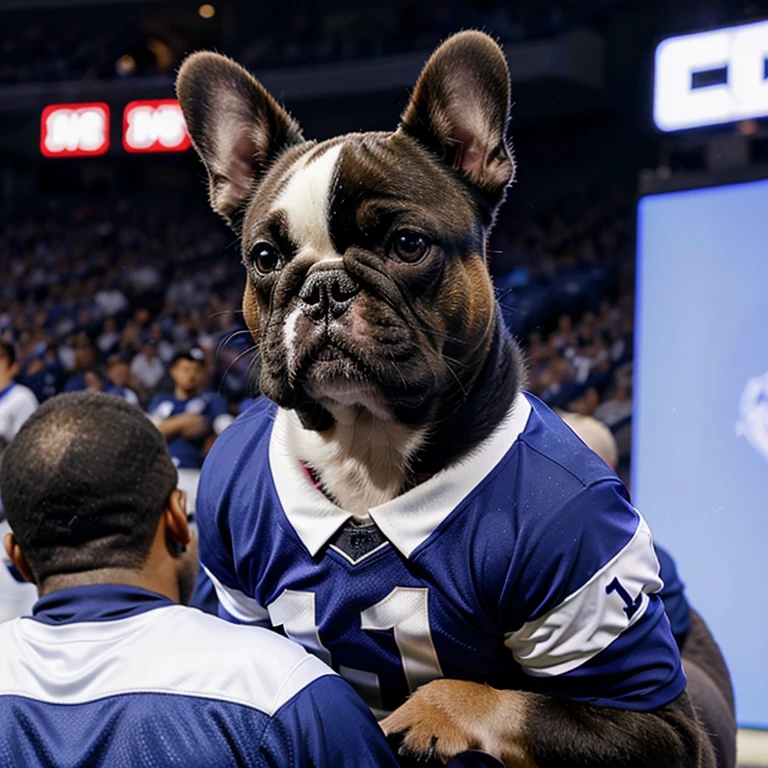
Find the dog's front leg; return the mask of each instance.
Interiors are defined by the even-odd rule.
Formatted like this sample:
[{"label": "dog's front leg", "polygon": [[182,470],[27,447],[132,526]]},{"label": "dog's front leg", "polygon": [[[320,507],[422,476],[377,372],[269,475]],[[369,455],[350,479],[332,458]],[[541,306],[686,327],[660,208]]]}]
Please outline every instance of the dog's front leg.
[{"label": "dog's front leg", "polygon": [[486,685],[457,680],[437,680],[421,688],[381,724],[387,735],[403,733],[403,750],[416,758],[433,754],[444,762],[468,749],[480,749],[498,757],[510,768],[714,768],[715,760],[711,745],[700,727],[686,692],[666,706],[647,713],[604,708],[526,692],[494,689]]},{"label": "dog's front leg", "polygon": [[439,679],[422,687],[380,724],[387,735],[403,733],[402,751],[414,757],[435,756],[445,763],[454,756],[470,749],[483,750],[501,759],[508,768],[536,768],[530,756],[525,736],[527,700],[528,694],[515,691],[498,690],[489,686],[465,681]]}]

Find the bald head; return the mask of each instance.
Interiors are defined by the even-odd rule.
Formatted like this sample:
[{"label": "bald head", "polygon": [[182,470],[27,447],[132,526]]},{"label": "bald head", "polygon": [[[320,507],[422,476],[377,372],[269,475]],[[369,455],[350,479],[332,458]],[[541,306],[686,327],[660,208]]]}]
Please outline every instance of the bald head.
[{"label": "bald head", "polygon": [[608,427],[594,417],[584,415],[576,413],[562,412],[560,416],[585,444],[601,458],[611,469],[616,470],[619,462],[618,449],[615,439]]}]

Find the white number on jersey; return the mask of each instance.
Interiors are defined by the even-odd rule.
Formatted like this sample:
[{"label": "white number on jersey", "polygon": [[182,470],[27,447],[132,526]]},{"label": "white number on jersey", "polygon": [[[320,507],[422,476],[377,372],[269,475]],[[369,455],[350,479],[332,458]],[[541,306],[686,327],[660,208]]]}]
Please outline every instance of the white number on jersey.
[{"label": "white number on jersey", "polygon": [[[396,587],[392,592],[379,602],[361,612],[361,629],[366,630],[392,630],[410,692],[430,681],[443,676],[432,639],[429,623],[427,588]],[[320,639],[316,620],[315,593],[290,590],[286,589],[267,609],[273,626],[282,626],[287,636],[299,643],[326,663],[331,666],[331,655]],[[340,665],[339,674],[357,689],[368,705],[375,710],[382,710],[379,680],[377,674]]]}]

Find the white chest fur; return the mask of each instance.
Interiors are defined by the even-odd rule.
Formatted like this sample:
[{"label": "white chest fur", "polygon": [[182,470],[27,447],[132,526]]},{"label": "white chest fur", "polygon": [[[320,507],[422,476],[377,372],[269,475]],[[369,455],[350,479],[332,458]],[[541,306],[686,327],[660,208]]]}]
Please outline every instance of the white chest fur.
[{"label": "white chest fur", "polygon": [[322,433],[304,429],[295,413],[288,414],[286,436],[289,451],[298,459],[310,466],[320,479],[326,492],[330,494],[339,506],[361,520],[367,519],[369,509],[392,500],[402,492],[409,461],[422,442],[426,431],[410,428],[393,421],[383,420],[361,406],[329,405],[329,409],[337,421],[333,428]]}]

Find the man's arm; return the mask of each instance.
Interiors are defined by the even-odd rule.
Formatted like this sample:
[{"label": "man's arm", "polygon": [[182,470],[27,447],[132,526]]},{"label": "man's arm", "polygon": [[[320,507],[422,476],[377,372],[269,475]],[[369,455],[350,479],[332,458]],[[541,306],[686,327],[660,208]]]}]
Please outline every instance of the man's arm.
[{"label": "man's arm", "polygon": [[167,441],[180,437],[191,440],[198,439],[206,434],[210,430],[210,425],[207,419],[201,414],[187,413],[183,413],[164,419],[153,419],[153,421],[161,433]]}]

